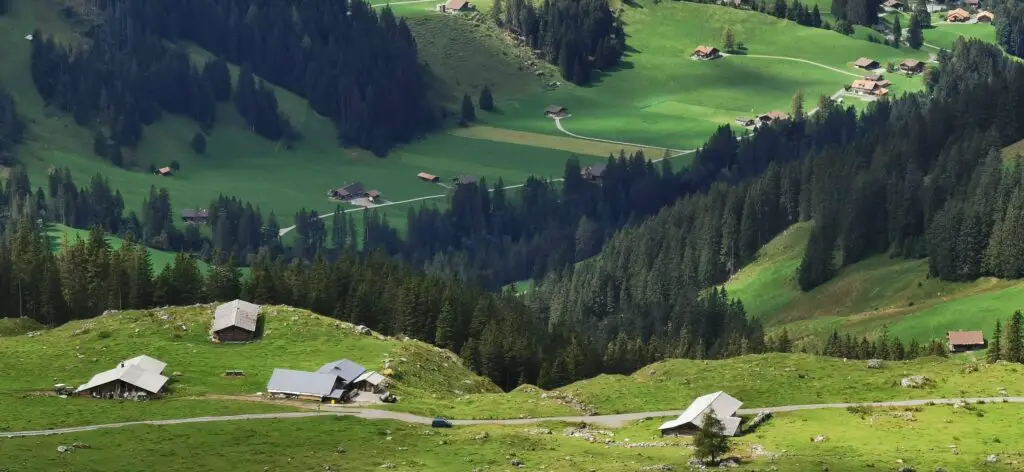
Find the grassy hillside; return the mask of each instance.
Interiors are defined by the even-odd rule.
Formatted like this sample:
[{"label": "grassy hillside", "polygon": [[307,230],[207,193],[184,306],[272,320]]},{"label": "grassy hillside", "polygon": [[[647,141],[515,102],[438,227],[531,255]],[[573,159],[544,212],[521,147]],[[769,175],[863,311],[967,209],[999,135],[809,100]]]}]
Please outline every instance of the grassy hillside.
[{"label": "grassy hillside", "polygon": [[[861,56],[871,56],[883,62],[901,60],[908,57],[927,58],[927,52],[904,51],[866,42],[821,29],[809,28],[754,12],[687,2],[643,2],[634,7],[626,6],[623,14],[631,50],[618,69],[601,77],[595,85],[584,87],[562,87],[554,91],[525,98],[507,106],[505,115],[486,120],[496,126],[543,133],[557,133],[551,122],[537,119],[544,107],[552,103],[567,106],[573,116],[563,122],[568,130],[582,135],[684,149],[699,146],[718,125],[730,123],[739,116],[779,109],[788,111],[793,93],[802,88],[810,109],[820,95],[831,95],[860,74],[850,64]],[[688,58],[698,44],[720,45],[723,32],[727,26],[732,28],[737,39],[746,45],[749,56],[734,56],[711,62],[696,62]],[[894,93],[920,89],[920,80],[894,77]],[[795,61],[752,57],[755,55],[783,56],[817,62],[843,72]]]},{"label": "grassy hillside", "polygon": [[[516,470],[511,461],[518,458],[528,470],[634,472],[638,470],[685,470],[692,453],[689,438],[661,438],[656,431],[662,419],[641,421],[623,428],[594,432],[596,442],[564,434],[573,425],[554,423],[524,426],[472,426],[441,430],[395,422],[326,417],[317,418],[138,427],[33,438],[0,439],[6,467],[17,470],[137,471],[159,463],[161,471],[280,470],[376,470],[387,468],[401,471]],[[752,435],[731,439],[729,455],[743,461],[738,470],[778,470],[800,472],[881,470],[890,472],[904,465],[919,470],[1020,470],[1016,464],[1024,458],[1014,442],[1024,415],[1024,407],[1012,404],[989,404],[968,410],[939,406],[905,409],[873,409],[853,413],[842,410],[806,411],[778,415]],[[79,442],[91,447],[64,454],[56,453],[56,447]],[[982,465],[990,454],[997,455],[996,463]],[[827,438],[821,442],[810,441],[819,434]],[[125,454],[124,444],[131,444],[132,454]],[[674,469],[659,468],[664,463]]]},{"label": "grassy hillside", "polygon": [[810,223],[801,223],[790,228],[759,251],[757,260],[736,274],[725,286],[731,295],[742,299],[749,315],[763,319],[770,327],[786,326],[793,335],[825,336],[834,329],[855,334],[870,334],[886,324],[893,336],[924,341],[944,337],[949,330],[991,330],[997,319],[1004,320],[1015,310],[1024,305],[1024,283],[985,278],[969,283],[954,283],[928,277],[927,260],[892,259],[884,255],[876,256],[844,268],[829,282],[806,293],[800,292],[795,276],[810,230]]},{"label": "grassy hillside", "polygon": [[[9,373],[0,387],[0,429],[23,429],[145,419],[184,417],[215,413],[224,404],[236,412],[292,409],[303,405],[292,402],[280,404],[261,403],[254,394],[263,390],[274,368],[313,370],[330,361],[346,357],[379,372],[387,360],[395,371],[393,391],[402,401],[388,407],[420,413],[472,418],[565,415],[576,411],[552,400],[541,398],[542,392],[535,389],[504,395],[491,381],[468,372],[454,354],[417,341],[357,334],[351,325],[290,307],[265,307],[265,335],[258,342],[241,345],[214,345],[207,340],[214,305],[112,313],[90,320],[73,322],[35,336],[0,337],[0,371]],[[175,374],[166,399],[143,403],[92,400],[84,398],[60,399],[46,394],[55,382],[79,386],[94,374],[114,367],[118,361],[141,354],[151,355],[169,364],[164,374]],[[244,369],[245,377],[224,377],[224,370]]]},{"label": "grassy hillside", "polygon": [[[993,365],[972,362],[969,358],[926,358],[902,362],[886,362],[882,369],[868,369],[863,361],[850,361],[799,354],[769,354],[710,361],[673,359],[651,364],[628,376],[604,375],[572,384],[561,389],[572,394],[602,414],[642,411],[681,410],[699,395],[724,389],[743,402],[746,408],[776,405],[863,402],[925,398],[980,397],[997,396],[998,387],[1007,387],[1009,395],[1024,394],[1024,388],[1019,379],[1024,370],[1023,365],[1002,363]],[[920,389],[901,388],[900,379],[912,375],[923,375],[935,382],[932,387]]]},{"label": "grassy hillside", "polygon": [[[46,233],[50,240],[51,246],[54,251],[58,252],[65,239],[70,243],[75,243],[77,240],[88,241],[90,231],[86,230],[77,229],[58,224],[49,224]],[[175,253],[150,249],[146,249],[149,253],[154,273],[158,273],[163,270],[166,266],[172,264],[175,257]],[[115,250],[121,247],[124,241],[116,237],[109,236],[106,238],[111,248]],[[208,264],[201,261],[197,261],[199,269],[203,272],[208,268]]]}]

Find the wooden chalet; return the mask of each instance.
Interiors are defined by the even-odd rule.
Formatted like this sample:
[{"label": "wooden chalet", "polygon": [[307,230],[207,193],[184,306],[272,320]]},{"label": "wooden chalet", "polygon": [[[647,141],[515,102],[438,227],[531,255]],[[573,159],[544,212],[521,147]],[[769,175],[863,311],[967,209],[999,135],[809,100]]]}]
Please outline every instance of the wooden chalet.
[{"label": "wooden chalet", "polygon": [[863,79],[877,82],[883,80],[884,76],[883,74],[869,74],[864,76],[863,75]]},{"label": "wooden chalet", "polygon": [[736,117],[735,122],[739,125],[745,127],[750,127],[756,125],[756,119],[749,117]]},{"label": "wooden chalet", "polygon": [[343,200],[349,200],[366,196],[366,192],[362,183],[360,182],[356,182],[337,189],[333,189],[328,192],[330,197],[333,198]]},{"label": "wooden chalet", "polygon": [[598,163],[581,169],[581,177],[586,180],[596,182],[600,181],[603,177],[603,175],[607,169],[607,163]]},{"label": "wooden chalet", "polygon": [[709,60],[716,59],[722,57],[720,52],[717,48],[703,45],[699,45],[692,53],[691,58],[698,60]]},{"label": "wooden chalet", "polygon": [[427,182],[435,183],[439,183],[441,179],[437,176],[425,172],[421,172],[417,174],[417,178]]},{"label": "wooden chalet", "polygon": [[183,209],[181,213],[181,218],[183,222],[191,224],[206,224],[209,219],[209,211],[206,209]]},{"label": "wooden chalet", "polygon": [[923,72],[925,65],[925,63],[921,61],[913,59],[908,59],[903,61],[899,65],[899,69],[903,72],[909,74],[917,74]]},{"label": "wooden chalet", "polygon": [[475,7],[467,0],[449,0],[438,10],[444,13],[447,12],[447,13],[467,11],[471,10]]},{"label": "wooden chalet", "polygon": [[367,192],[366,193],[366,198],[372,202],[376,202],[379,201],[381,196],[381,192],[377,190],[371,190]]},{"label": "wooden chalet", "polygon": [[173,174],[173,170],[169,167],[163,167],[158,169],[157,169],[155,173],[156,175],[165,176],[172,176]]},{"label": "wooden chalet", "polygon": [[257,331],[258,318],[261,310],[260,306],[241,300],[235,300],[221,305],[216,308],[211,329],[211,338],[216,342],[247,342],[252,340],[256,337]]},{"label": "wooden chalet", "polygon": [[947,15],[947,21],[957,23],[969,21],[971,17],[970,13],[963,9],[959,8],[948,12]]},{"label": "wooden chalet", "polygon": [[982,23],[990,23],[994,21],[994,13],[987,11],[982,11],[977,14],[976,18],[977,22]]},{"label": "wooden chalet", "polygon": [[953,352],[961,352],[985,348],[986,344],[982,331],[956,331],[954,332],[947,332],[948,351]]},{"label": "wooden chalet", "polygon": [[863,79],[853,80],[850,88],[852,92],[863,95],[877,95],[881,88],[877,82]]},{"label": "wooden chalet", "polygon": [[476,184],[478,180],[476,176],[466,175],[461,176],[453,178],[453,183],[457,186]]},{"label": "wooden chalet", "polygon": [[783,112],[777,111],[773,111],[757,116],[757,121],[759,125],[767,125],[788,120],[789,119],[789,115]]},{"label": "wooden chalet", "polygon": [[556,118],[561,118],[567,116],[568,110],[566,107],[554,105],[550,105],[545,108],[544,115],[549,117]]},{"label": "wooden chalet", "polygon": [[872,70],[877,69],[881,66],[878,61],[865,57],[861,57],[853,63],[855,67],[867,70]]},{"label": "wooden chalet", "polygon": [[886,9],[902,11],[905,7],[905,5],[902,1],[898,0],[887,0],[882,4]]}]

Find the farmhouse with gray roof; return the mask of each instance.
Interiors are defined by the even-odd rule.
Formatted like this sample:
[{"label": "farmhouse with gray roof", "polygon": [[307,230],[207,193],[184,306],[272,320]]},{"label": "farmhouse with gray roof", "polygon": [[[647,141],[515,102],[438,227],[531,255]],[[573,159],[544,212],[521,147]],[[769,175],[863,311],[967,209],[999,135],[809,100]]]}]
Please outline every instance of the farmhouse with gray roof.
[{"label": "farmhouse with gray roof", "polygon": [[260,310],[260,306],[241,300],[235,300],[216,307],[211,330],[213,342],[247,342],[255,338]]}]

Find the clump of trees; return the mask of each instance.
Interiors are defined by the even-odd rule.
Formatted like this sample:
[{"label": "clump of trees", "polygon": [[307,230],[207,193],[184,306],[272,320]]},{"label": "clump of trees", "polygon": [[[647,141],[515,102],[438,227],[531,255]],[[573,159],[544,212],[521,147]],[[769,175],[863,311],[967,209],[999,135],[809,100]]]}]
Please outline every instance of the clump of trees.
[{"label": "clump of trees", "polygon": [[23,140],[25,129],[25,125],[17,111],[17,107],[12,95],[4,88],[0,85],[0,165],[8,165],[14,162],[14,149]]},{"label": "clump of trees", "polygon": [[987,361],[991,362],[1004,361],[1020,363],[1024,363],[1024,316],[1020,310],[1014,312],[1010,319],[1005,325],[1005,331],[1001,322],[997,321],[991,336],[988,341]]},{"label": "clump of trees", "polygon": [[854,24],[866,26],[872,26],[878,23],[878,11],[881,5],[880,0],[834,0],[831,6],[831,12],[833,16],[840,20],[844,20]]}]

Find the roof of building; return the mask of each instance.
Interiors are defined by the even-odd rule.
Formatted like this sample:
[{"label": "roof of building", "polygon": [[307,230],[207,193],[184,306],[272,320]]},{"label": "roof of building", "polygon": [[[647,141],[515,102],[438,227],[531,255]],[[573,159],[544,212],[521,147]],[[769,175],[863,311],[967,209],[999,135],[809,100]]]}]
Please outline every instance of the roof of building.
[{"label": "roof of building", "polygon": [[232,326],[238,327],[247,331],[256,332],[258,316],[260,311],[260,306],[241,300],[235,300],[218,306],[215,311],[214,320],[212,327],[212,331],[219,331]]},{"label": "roof of building", "polygon": [[705,413],[710,409],[717,418],[722,421],[724,428],[723,435],[734,436],[738,430],[740,418],[733,416],[742,404],[738,399],[720,391],[699,397],[676,419],[664,423],[658,428],[664,430],[676,428],[685,424],[690,423],[701,427]]},{"label": "roof of building", "polygon": [[545,110],[546,113],[559,113],[563,112],[567,110],[565,107],[556,105],[549,105]]},{"label": "roof of building", "polygon": [[137,366],[147,371],[159,374],[165,369],[167,364],[159,360],[146,355],[141,355],[121,362],[125,367],[132,366]]},{"label": "roof of building", "polygon": [[454,10],[458,10],[463,8],[470,3],[468,0],[448,0],[445,5],[447,9]]},{"label": "roof of building", "polygon": [[267,392],[297,395],[308,395],[324,397],[328,397],[335,388],[337,376],[329,374],[309,372],[286,369],[275,368],[267,385]]},{"label": "roof of building", "polygon": [[983,333],[982,331],[955,331],[953,332],[948,332],[947,337],[950,344],[957,345],[982,345],[985,343]]},{"label": "roof of building", "polygon": [[700,45],[694,50],[694,54],[698,54],[707,55],[712,54],[718,51],[718,49],[714,47],[702,45]]},{"label": "roof of building", "polygon": [[95,375],[86,383],[77,388],[76,392],[81,392],[116,381],[120,380],[151,393],[158,393],[163,387],[169,379],[158,372],[147,370],[138,364],[129,364],[126,360],[123,367],[119,366],[115,368]]},{"label": "roof of building", "polygon": [[789,118],[789,115],[783,112],[777,111],[773,111],[760,115],[758,118],[765,120],[765,119],[773,121],[781,120],[785,120]]},{"label": "roof of building", "polygon": [[878,83],[874,81],[870,80],[863,79],[859,79],[852,82],[852,88],[860,89],[865,90],[873,90],[879,87]]},{"label": "roof of building", "polygon": [[598,177],[602,176],[607,169],[607,163],[597,163],[589,166],[589,171],[592,176]]},{"label": "roof of building", "polygon": [[964,4],[965,3],[969,5],[977,5],[980,3],[979,0],[964,0]]},{"label": "roof of building", "polygon": [[862,57],[853,63],[856,67],[868,67],[872,65],[877,64],[877,61],[866,57]]},{"label": "roof of building", "polygon": [[209,211],[206,209],[183,209],[181,213],[183,218],[205,218],[209,216]]},{"label": "roof of building", "polygon": [[347,359],[340,360],[328,363],[322,366],[317,372],[323,374],[330,374],[341,378],[344,382],[348,383],[353,381],[366,371],[364,367]]},{"label": "roof of building", "polygon": [[373,198],[380,197],[382,193],[378,190],[371,190],[367,192],[366,193],[367,196]]},{"label": "roof of building", "polygon": [[158,169],[158,172],[162,174],[167,174],[172,172],[172,169],[169,167],[163,167]]},{"label": "roof of building", "polygon": [[864,80],[879,81],[883,79],[883,74],[868,74],[870,75],[865,75],[863,78]]},{"label": "roof of building", "polygon": [[883,4],[884,6],[889,7],[893,7],[897,5],[904,5],[902,4],[904,3],[899,0],[886,0]]},{"label": "roof of building", "polygon": [[417,177],[420,178],[429,180],[433,180],[438,179],[438,177],[434,175],[425,172],[421,172],[417,174]]},{"label": "roof of building", "polygon": [[921,61],[914,59],[907,59],[903,61],[902,61],[900,65],[912,68],[916,68],[922,66],[924,63]]},{"label": "roof of building", "polygon": [[990,20],[994,20],[994,15],[992,12],[986,11],[982,11],[977,14],[977,19],[979,20],[984,17],[984,18],[988,18]]},{"label": "roof of building", "polygon": [[364,192],[364,185],[360,182],[354,182],[338,189],[339,193],[346,194],[358,194]]},{"label": "roof of building", "polygon": [[461,185],[474,184],[477,182],[477,177],[469,175],[463,175],[459,176],[455,179],[457,183]]},{"label": "roof of building", "polygon": [[356,383],[361,382],[366,382],[370,384],[375,386],[379,386],[386,382],[386,378],[382,375],[374,371],[365,371],[360,375],[352,382]]},{"label": "roof of building", "polygon": [[947,13],[947,18],[956,17],[965,18],[970,18],[970,13],[965,10],[961,8],[956,9],[951,11]]}]

